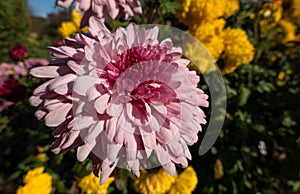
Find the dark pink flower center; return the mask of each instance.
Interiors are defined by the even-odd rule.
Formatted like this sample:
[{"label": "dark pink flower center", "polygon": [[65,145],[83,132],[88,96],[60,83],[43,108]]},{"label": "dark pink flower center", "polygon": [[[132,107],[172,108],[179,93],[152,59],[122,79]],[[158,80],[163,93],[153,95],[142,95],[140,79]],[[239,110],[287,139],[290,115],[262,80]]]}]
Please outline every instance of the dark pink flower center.
[{"label": "dark pink flower center", "polygon": [[[104,73],[99,76],[107,81],[109,90],[113,90],[116,82],[122,73],[126,74],[127,78],[123,80],[124,82],[123,88],[126,96],[127,101],[123,101],[123,103],[130,103],[132,106],[132,116],[142,124],[149,122],[149,113],[147,111],[146,105],[151,106],[151,104],[156,105],[165,105],[169,103],[175,99],[176,95],[172,88],[171,88],[165,83],[163,83],[158,80],[150,80],[142,81],[141,77],[145,76],[145,74],[154,73],[155,75],[156,63],[158,66],[161,62],[165,63],[169,63],[172,58],[168,54],[169,48],[159,46],[159,45],[154,46],[150,45],[144,47],[140,46],[134,47],[124,51],[123,53],[116,56],[104,69]],[[147,61],[152,61],[155,63],[149,63],[152,65],[149,65],[146,63],[139,66],[141,62],[145,62]],[[138,80],[142,82],[137,85],[133,85]],[[133,65],[137,65],[133,67]]]},{"label": "dark pink flower center", "polygon": [[123,53],[116,56],[115,59],[108,63],[104,70],[106,73],[101,75],[100,77],[106,79],[109,83],[112,88],[115,83],[115,82],[124,71],[131,66],[135,64],[137,64],[144,61],[155,61],[170,62],[170,58],[166,55],[168,50],[166,47],[162,47],[158,45],[152,46],[154,45],[149,45],[147,46],[140,46],[134,47],[124,51]]},{"label": "dark pink flower center", "polygon": [[140,119],[140,122],[143,123],[148,122],[149,116],[147,113],[145,103],[149,104],[149,105],[153,104],[154,105],[165,105],[175,100],[176,98],[176,94],[173,89],[164,83],[162,83],[158,81],[146,81],[148,82],[144,82],[132,91],[130,95],[131,99],[130,103],[132,104],[133,108],[133,112],[132,116],[136,118],[136,119]]}]

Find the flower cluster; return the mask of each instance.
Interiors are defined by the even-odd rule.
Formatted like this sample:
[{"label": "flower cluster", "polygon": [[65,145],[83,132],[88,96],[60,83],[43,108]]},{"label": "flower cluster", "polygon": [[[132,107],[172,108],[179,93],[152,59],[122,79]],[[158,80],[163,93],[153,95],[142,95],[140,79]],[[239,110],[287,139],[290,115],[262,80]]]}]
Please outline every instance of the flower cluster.
[{"label": "flower cluster", "polygon": [[274,1],[268,2],[264,4],[259,12],[259,17],[260,15],[261,19],[259,23],[261,32],[266,36],[269,36],[270,32],[275,31],[280,32],[277,34],[281,34],[281,36],[277,36],[273,38],[279,40],[284,44],[289,46],[289,42],[299,40],[299,37],[297,35],[297,28],[295,24],[293,23],[297,23],[299,20],[296,15],[297,11],[295,10],[299,10],[300,1],[296,0],[291,1],[289,6],[285,6],[283,1],[279,0],[278,1]]},{"label": "flower cluster", "polygon": [[[84,12],[84,14],[83,18],[81,22],[81,27],[88,25],[88,21],[91,16],[95,16],[99,19],[105,20],[104,19],[108,16],[109,16],[113,19],[114,19],[118,16],[126,20],[133,16],[137,14],[141,14],[142,12],[141,4],[139,0],[108,0],[110,1],[104,0],[78,0],[76,5],[76,9],[79,11]],[[56,0],[56,5],[58,5],[66,8],[71,6],[74,0]]]},{"label": "flower cluster", "polygon": [[260,18],[261,19],[259,23],[261,31],[264,32],[268,33],[268,31],[278,24],[282,17],[283,13],[282,5],[282,1],[271,1],[266,3],[265,3],[260,10],[259,9],[258,15]]},{"label": "flower cluster", "polygon": [[74,9],[73,9],[71,13],[71,21],[68,21],[62,22],[58,29],[58,33],[64,38],[68,38],[73,35],[81,31],[84,32],[88,31],[87,30],[87,28],[80,29],[80,23],[82,18],[82,14]]},{"label": "flower cluster", "polygon": [[298,0],[292,0],[290,1],[289,2],[289,7],[285,14],[286,16],[287,14],[290,19],[291,17],[291,20],[298,24],[300,24],[300,1]]},{"label": "flower cluster", "polygon": [[84,192],[87,194],[107,194],[107,191],[109,186],[114,180],[114,178],[110,177],[103,185],[99,185],[100,178],[96,176],[92,173],[90,173],[90,174],[86,176],[79,179],[78,180],[78,185],[82,192]]},{"label": "flower cluster", "polygon": [[198,182],[197,175],[194,169],[190,166],[187,168],[181,173],[179,175],[171,176],[163,169],[161,169],[157,172],[155,173],[151,173],[143,172],[140,177],[134,180],[134,187],[135,191],[142,194],[146,194],[150,193],[153,194],[166,194],[164,193],[173,194],[181,193],[184,194],[191,194],[196,187],[196,186]]},{"label": "flower cluster", "polygon": [[[65,39],[66,45],[58,48],[50,47],[52,58],[49,66],[33,68],[30,75],[40,78],[49,78],[46,82],[36,89],[30,100],[31,104],[40,107],[36,113],[37,118],[45,121],[46,126],[57,127],[53,134],[57,138],[50,147],[56,153],[61,153],[76,147],[78,160],[82,161],[89,157],[93,160],[95,174],[101,173],[100,183],[104,183],[116,166],[122,165],[136,175],[140,176],[140,167],[151,167],[155,165],[162,165],[165,170],[174,175],[176,171],[175,164],[186,168],[188,164],[187,160],[192,158],[187,146],[194,144],[197,140],[197,133],[202,130],[200,124],[206,124],[204,111],[199,107],[208,107],[207,95],[201,90],[197,88],[199,77],[187,68],[188,60],[182,58],[182,50],[173,46],[171,39],[166,39],[160,42],[157,39],[159,31],[157,27],[149,29],[139,29],[133,24],[125,28],[120,28],[114,33],[110,33],[103,23],[93,16],[90,20],[90,29],[88,34],[78,34],[75,39]],[[151,165],[150,161],[158,161]]]},{"label": "flower cluster", "polygon": [[18,79],[23,76],[26,76],[29,69],[36,66],[43,65],[47,65],[48,61],[44,59],[34,58],[30,58],[25,60],[23,61],[25,62],[17,62],[17,64],[10,63],[6,63],[4,62],[0,64],[0,112],[5,108],[9,106],[15,104],[13,103],[24,97],[25,93],[25,88],[19,83]]},{"label": "flower cluster", "polygon": [[39,167],[32,170],[29,170],[23,180],[25,185],[18,188],[16,192],[18,194],[30,194],[34,193],[45,194],[50,194],[52,190],[52,178],[50,174],[48,173],[44,173],[44,167]]},{"label": "flower cluster", "polygon": [[[180,3],[182,3],[183,7],[179,12],[179,17],[183,23],[187,25],[190,31],[195,37],[201,41],[217,62],[220,58],[224,60],[224,67],[222,71],[224,74],[233,72],[237,67],[243,63],[248,63],[252,61],[254,54],[254,46],[249,42],[248,38],[240,28],[239,30],[228,28],[224,29],[226,23],[225,19],[236,13],[239,9],[239,0],[221,0],[201,1],[181,0]],[[204,66],[197,67],[191,67],[202,72],[209,72],[212,68]],[[232,44],[241,41],[242,43],[234,45],[234,49]],[[240,36],[236,41],[236,31]],[[193,53],[193,48],[188,51]]]},{"label": "flower cluster", "polygon": [[201,0],[197,1],[187,0],[175,0],[178,2],[182,4],[182,9],[178,11],[178,16],[181,20],[184,23],[189,26],[189,28],[193,30],[193,29],[197,28],[198,24],[202,22],[205,23],[209,23],[212,21],[221,17],[223,17],[227,18],[231,16],[236,13],[239,9],[239,0],[215,0],[205,1]]}]

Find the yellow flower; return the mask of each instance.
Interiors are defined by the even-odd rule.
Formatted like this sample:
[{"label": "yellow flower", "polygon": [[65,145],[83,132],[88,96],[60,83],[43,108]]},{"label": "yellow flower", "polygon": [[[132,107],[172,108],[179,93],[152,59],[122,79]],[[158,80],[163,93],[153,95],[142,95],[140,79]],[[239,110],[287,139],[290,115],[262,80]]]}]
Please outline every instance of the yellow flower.
[{"label": "yellow flower", "polygon": [[87,194],[107,194],[107,190],[109,186],[114,180],[114,178],[112,177],[108,178],[108,180],[102,185],[100,185],[100,177],[96,177],[92,172],[90,174],[84,177],[79,179],[78,181],[78,185],[81,189],[81,190]]},{"label": "yellow flower", "polygon": [[220,56],[224,49],[224,43],[222,35],[225,24],[226,23],[224,19],[218,19],[210,22],[204,22],[198,25],[197,27],[192,33],[196,38],[200,40],[200,41],[207,49],[214,58],[216,60],[218,60]]},{"label": "yellow flower", "polygon": [[74,9],[71,11],[71,20],[75,25],[79,30],[81,20],[83,16],[82,15],[82,14]]},{"label": "yellow flower", "polygon": [[244,63],[249,63],[253,60],[254,54],[254,48],[253,46],[248,39],[248,37],[245,31],[241,29],[234,29],[228,28],[224,30],[223,38],[225,47],[221,58],[223,59],[224,63],[225,64],[223,70],[222,68],[222,73],[225,74],[233,72],[237,67]]},{"label": "yellow flower", "polygon": [[217,70],[215,63],[215,59],[213,58],[209,52],[207,52],[207,47],[206,47],[202,44],[198,42],[196,42],[192,41],[194,42],[189,42],[184,45],[184,54],[187,58],[192,60],[188,67],[189,68],[196,71],[200,74],[209,73]]},{"label": "yellow flower", "polygon": [[189,11],[191,3],[192,0],[177,0],[177,2],[182,4],[181,8],[182,7],[181,13],[180,17],[181,15],[182,19],[185,19],[187,16],[187,14]]},{"label": "yellow flower", "polygon": [[74,23],[75,22],[69,21],[65,22],[62,22],[61,26],[58,29],[58,33],[64,38],[68,38],[72,35],[76,33],[78,30],[78,29]]},{"label": "yellow flower", "polygon": [[287,43],[287,42],[296,40],[297,38],[296,34],[297,28],[291,21],[284,19],[282,19],[279,24],[282,28],[284,32],[285,35],[282,41],[283,43]]},{"label": "yellow flower", "polygon": [[43,173],[44,169],[44,167],[39,167],[32,170],[29,170],[23,180],[25,184],[24,186],[19,186],[19,187],[16,192],[18,194],[31,194],[35,193],[42,194],[50,194],[52,189],[52,178],[50,174],[48,173]]},{"label": "yellow flower", "polygon": [[281,71],[280,71],[277,78],[279,79],[277,80],[283,80],[285,77],[285,72]]},{"label": "yellow flower", "polygon": [[182,4],[182,9],[178,11],[178,16],[180,20],[187,25],[191,29],[193,29],[195,24],[199,24],[201,22],[208,22],[216,19],[224,15],[227,0],[177,0],[178,3]]},{"label": "yellow flower", "polygon": [[286,14],[290,15],[291,19],[292,17],[292,20],[299,24],[300,22],[300,0],[292,0],[290,1],[291,5],[290,3],[290,8],[288,9],[287,10],[288,13]]},{"label": "yellow flower", "polygon": [[58,29],[58,33],[64,38],[68,38],[76,33],[81,32],[86,32],[88,29],[88,27],[83,27],[85,28],[80,29],[80,23],[83,16],[82,15],[82,14],[74,9],[71,12],[71,21],[62,22],[61,26]]},{"label": "yellow flower", "polygon": [[265,3],[262,8],[258,13],[261,19],[259,23],[261,31],[264,33],[266,33],[277,25],[280,21],[282,17],[283,13],[282,2],[280,1],[273,1],[271,2]]},{"label": "yellow flower", "polygon": [[226,23],[227,22],[223,19],[218,19],[208,22],[202,22],[197,24],[194,29],[191,29],[191,33],[198,39],[201,41],[209,37],[216,36],[221,36],[222,34],[223,29]]},{"label": "yellow flower", "polygon": [[34,156],[35,159],[43,163],[45,163],[48,159],[46,153],[44,151],[43,147],[39,146],[36,147],[36,148],[38,152],[38,154]]},{"label": "yellow flower", "polygon": [[164,169],[160,169],[158,172],[154,173],[148,173],[144,171],[142,172],[140,177],[134,180],[134,188],[136,192],[143,194],[163,194],[167,192],[170,188],[172,184],[175,180],[175,177],[172,176],[167,173]]},{"label": "yellow flower", "polygon": [[212,36],[212,37],[205,39],[203,43],[206,47],[207,49],[216,61],[217,60],[218,60],[225,47],[224,45],[224,41],[222,37],[220,36]]},{"label": "yellow flower", "polygon": [[191,167],[186,168],[176,179],[171,188],[169,192],[169,194],[191,194],[194,189],[196,188],[198,181],[197,175],[194,169],[190,166]]},{"label": "yellow flower", "polygon": [[235,14],[240,8],[240,4],[239,0],[225,0],[226,2],[226,4],[224,12],[224,17],[227,18]]}]

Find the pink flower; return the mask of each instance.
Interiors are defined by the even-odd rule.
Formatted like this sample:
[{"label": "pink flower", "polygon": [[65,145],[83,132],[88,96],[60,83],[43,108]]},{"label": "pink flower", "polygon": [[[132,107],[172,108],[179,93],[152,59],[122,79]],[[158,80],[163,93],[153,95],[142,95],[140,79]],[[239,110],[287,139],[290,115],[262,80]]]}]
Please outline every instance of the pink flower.
[{"label": "pink flower", "polygon": [[46,59],[40,58],[29,58],[24,61],[24,62],[27,69],[30,69],[34,67],[40,66],[44,66],[48,64],[49,63]]},{"label": "pink flower", "polygon": [[15,60],[19,60],[23,58],[27,53],[27,51],[26,47],[25,47],[22,45],[18,45],[16,46],[9,51],[10,56]]},{"label": "pink flower", "polygon": [[[81,24],[81,26],[85,26],[88,24],[88,20],[91,16],[95,16],[99,18],[99,19],[103,19],[108,15],[113,19],[115,19],[118,15],[122,18],[127,20],[128,19],[136,14],[141,14],[142,12],[141,4],[139,0],[78,0],[76,5],[76,9],[79,11],[85,12]],[[74,0],[56,0],[56,5],[58,5],[66,8],[71,6],[70,5],[72,4]]]},{"label": "pink flower", "polygon": [[33,68],[30,72],[31,75],[38,78],[46,79],[47,81],[35,89],[32,96],[30,97],[29,101],[31,105],[39,107],[35,114],[35,115],[39,120],[43,120],[48,127],[57,127],[53,134],[57,138],[52,145],[52,151],[56,153],[67,151],[82,144],[83,142],[77,133],[74,134],[73,128],[74,118],[72,109],[73,103],[79,100],[72,96],[72,90],[74,82],[77,76],[77,72],[80,66],[81,61],[84,59],[84,47],[88,47],[96,35],[94,34],[77,34],[76,39],[65,39],[65,46],[61,46],[57,48],[53,47],[48,48],[51,54],[52,59],[48,65]]},{"label": "pink flower", "polygon": [[23,76],[27,75],[27,71],[24,66],[23,62],[18,62],[17,64],[13,64],[5,63],[5,62],[0,64],[0,86],[2,85],[4,81],[8,79],[9,77],[13,77],[13,78],[17,79],[21,76]]},{"label": "pink flower", "polygon": [[95,175],[101,170],[101,183],[104,183],[116,166],[124,166],[138,177],[141,167],[147,168],[154,167],[151,161],[156,160],[158,165],[162,165],[173,176],[176,172],[175,163],[186,168],[188,164],[187,160],[192,158],[187,146],[194,144],[197,140],[197,133],[202,130],[200,124],[206,124],[205,115],[199,106],[208,107],[207,97],[203,91],[197,88],[199,77],[185,66],[190,62],[182,57],[182,49],[173,47],[171,39],[166,39],[160,42],[157,39],[159,31],[157,27],[148,30],[144,29],[139,30],[135,25],[131,25],[125,29],[120,27],[114,34],[109,33],[102,23],[98,23],[95,18],[91,18],[89,35],[78,34],[75,41],[69,38],[66,42],[68,46],[50,49],[53,59],[50,66],[32,68],[31,75],[42,78],[50,78],[47,82],[35,90],[34,95],[29,99],[32,104],[40,107],[37,113],[38,119],[44,119],[47,126],[58,127],[54,132],[54,136],[58,139],[50,146],[55,153],[64,152],[77,146],[77,157],[80,162],[89,157],[93,160]]},{"label": "pink flower", "polygon": [[19,62],[16,64],[12,64],[6,63],[4,62],[0,64],[0,86],[2,85],[4,81],[8,79],[10,77],[12,77],[16,79],[19,79],[20,76],[26,76],[27,74],[28,69],[30,69],[37,66],[43,66],[48,64],[48,62],[46,59],[38,58],[31,58],[27,59],[23,62]]}]

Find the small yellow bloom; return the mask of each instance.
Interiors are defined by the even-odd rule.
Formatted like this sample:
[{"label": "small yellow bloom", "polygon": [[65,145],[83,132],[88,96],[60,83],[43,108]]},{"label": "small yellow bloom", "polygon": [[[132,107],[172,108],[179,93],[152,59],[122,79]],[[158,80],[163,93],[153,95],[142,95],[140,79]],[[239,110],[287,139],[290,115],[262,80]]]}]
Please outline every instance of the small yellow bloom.
[{"label": "small yellow bloom", "polygon": [[282,2],[280,1],[274,1],[266,3],[265,3],[262,8],[258,13],[261,18],[260,23],[259,21],[260,29],[263,33],[267,33],[272,29],[279,23],[282,18],[283,14]]},{"label": "small yellow bloom", "polygon": [[224,30],[224,32],[223,36],[225,48],[221,58],[223,59],[224,63],[225,64],[223,70],[222,68],[222,73],[225,74],[231,73],[238,67],[242,64],[246,63],[250,63],[253,59],[254,55],[254,46],[251,44],[245,31],[241,29],[236,29],[228,28]]},{"label": "small yellow bloom", "polygon": [[52,178],[50,174],[48,173],[43,173],[44,169],[44,167],[39,167],[32,170],[29,170],[23,180],[25,184],[24,186],[19,186],[19,187],[16,192],[18,194],[31,194],[35,193],[42,194],[50,194],[52,189]]},{"label": "small yellow bloom", "polygon": [[169,192],[169,194],[191,194],[194,189],[196,188],[198,181],[197,175],[194,169],[190,166],[191,167],[186,168],[176,179],[171,188]]},{"label": "small yellow bloom", "polygon": [[35,159],[43,163],[45,163],[48,159],[48,158],[45,152],[44,151],[43,147],[39,146],[36,147],[36,148],[38,152],[38,154],[34,156]]},{"label": "small yellow bloom", "polygon": [[81,20],[83,16],[82,15],[82,14],[74,9],[71,11],[71,20],[75,25],[79,30]]},{"label": "small yellow bloom", "polygon": [[277,80],[283,80],[285,76],[285,72],[281,71],[280,71],[277,78],[279,79]]},{"label": "small yellow bloom", "polygon": [[282,19],[279,23],[279,24],[282,28],[284,32],[285,35],[282,41],[284,43],[286,43],[290,41],[295,41],[297,38],[296,34],[297,28],[291,21],[284,19]]},{"label": "small yellow bloom", "polygon": [[88,27],[83,27],[85,28],[80,29],[80,24],[83,16],[82,15],[82,14],[74,9],[71,12],[71,21],[62,22],[61,26],[58,29],[58,33],[64,38],[68,38],[76,33],[81,32],[86,32],[88,29]]},{"label": "small yellow bloom", "polygon": [[142,172],[140,177],[134,180],[134,188],[136,192],[143,194],[163,194],[167,192],[170,188],[175,179],[176,178],[167,173],[164,169],[160,169],[158,172],[154,173],[148,173],[144,171]]},{"label": "small yellow bloom", "polygon": [[58,33],[64,38],[69,38],[70,36],[75,34],[78,30],[78,29],[74,23],[75,22],[69,21],[67,22],[62,22],[61,26],[58,29]]},{"label": "small yellow bloom", "polygon": [[37,153],[39,154],[35,155],[35,159],[43,163],[45,163],[47,160],[48,159],[46,154],[44,153]]},{"label": "small yellow bloom", "polygon": [[100,185],[100,177],[96,177],[92,172],[90,174],[84,177],[79,179],[78,182],[78,186],[82,189],[80,190],[84,192],[87,194],[107,194],[107,190],[109,186],[115,179],[112,177],[108,178],[106,182],[102,185]]},{"label": "small yellow bloom", "polygon": [[291,73],[292,75],[293,71],[289,69],[289,70],[286,71],[286,74],[290,75]]}]

